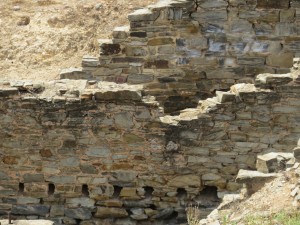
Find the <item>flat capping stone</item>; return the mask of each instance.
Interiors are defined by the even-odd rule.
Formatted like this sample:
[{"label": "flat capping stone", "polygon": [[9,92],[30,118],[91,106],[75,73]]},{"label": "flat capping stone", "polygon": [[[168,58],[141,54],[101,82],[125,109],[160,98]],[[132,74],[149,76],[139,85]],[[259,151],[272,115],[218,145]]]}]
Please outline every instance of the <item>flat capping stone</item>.
[{"label": "flat capping stone", "polygon": [[280,85],[284,85],[289,83],[294,80],[292,74],[288,73],[289,74],[274,74],[264,73],[266,74],[261,74],[256,77],[255,82],[255,86],[257,87],[261,87],[265,88],[272,87]]},{"label": "flat capping stone", "polygon": [[236,178],[236,182],[241,183],[255,182],[261,180],[274,178],[278,177],[278,174],[274,173],[264,173],[257,171],[247,170],[241,169],[241,171],[240,169]]},{"label": "flat capping stone", "polygon": [[9,97],[13,95],[18,95],[19,93],[19,92],[18,88],[14,87],[1,87],[0,90],[0,97]]},{"label": "flat capping stone", "polygon": [[159,17],[160,13],[161,12],[155,11],[153,11],[148,8],[142,8],[144,9],[139,9],[128,15],[128,19],[130,22],[141,21],[154,21]]},{"label": "flat capping stone", "polygon": [[264,9],[288,9],[289,7],[290,1],[288,0],[257,0],[257,8]]}]

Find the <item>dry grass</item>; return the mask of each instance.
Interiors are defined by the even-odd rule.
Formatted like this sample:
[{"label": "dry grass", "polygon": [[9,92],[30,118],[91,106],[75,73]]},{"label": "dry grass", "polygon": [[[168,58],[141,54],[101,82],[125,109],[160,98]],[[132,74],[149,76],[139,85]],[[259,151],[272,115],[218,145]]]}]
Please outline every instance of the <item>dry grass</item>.
[{"label": "dry grass", "polygon": [[187,217],[188,223],[188,225],[199,225],[200,223],[201,218],[200,217],[200,210],[198,206],[190,206],[186,208]]}]

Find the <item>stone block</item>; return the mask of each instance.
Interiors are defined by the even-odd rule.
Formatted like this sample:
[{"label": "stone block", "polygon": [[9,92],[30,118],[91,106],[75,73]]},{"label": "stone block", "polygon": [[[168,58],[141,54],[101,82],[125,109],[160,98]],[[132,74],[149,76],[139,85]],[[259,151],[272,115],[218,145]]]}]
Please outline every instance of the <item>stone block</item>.
[{"label": "stone block", "polygon": [[13,205],[12,210],[12,214],[21,215],[34,215],[41,216],[45,217],[50,211],[50,207],[49,206],[41,205]]},{"label": "stone block", "polygon": [[109,100],[121,101],[128,100],[137,101],[141,100],[141,93],[140,91],[128,90],[121,90],[117,91],[110,90],[112,91],[96,91],[94,95],[96,100],[99,101],[111,101]]},{"label": "stone block", "polygon": [[140,9],[128,15],[128,19],[130,22],[143,21],[154,21],[159,17],[160,13],[159,11],[155,11],[153,12],[149,9],[147,8],[143,8],[145,9]]},{"label": "stone block", "polygon": [[40,182],[44,182],[45,181],[44,179],[44,175],[42,174],[25,174],[23,178],[24,178],[24,183]]},{"label": "stone block", "polygon": [[93,157],[102,157],[106,158],[110,156],[111,154],[111,150],[106,146],[98,146],[100,147],[94,146],[90,146],[86,152],[85,154],[88,156]]},{"label": "stone block", "polygon": [[88,79],[92,77],[91,75],[86,72],[81,69],[83,68],[66,68],[68,69],[63,69],[60,73],[60,79],[77,79],[75,80],[82,79]]},{"label": "stone block", "polygon": [[216,10],[206,11],[201,11],[193,13],[192,14],[192,18],[198,21],[202,24],[203,23],[208,22],[225,21],[226,21],[228,17],[227,14],[227,10],[225,9],[214,9]]},{"label": "stone block", "polygon": [[300,144],[298,147],[294,148],[293,152],[294,156],[298,162],[299,160],[300,162]]},{"label": "stone block", "polygon": [[181,20],[183,16],[183,9],[181,8],[169,8],[169,14],[168,19],[171,20]]},{"label": "stone block", "polygon": [[123,208],[119,208],[109,207],[111,208],[105,207],[97,207],[97,210],[94,216],[97,218],[124,218],[128,216],[128,215],[127,211]]},{"label": "stone block", "polygon": [[135,208],[137,209],[133,209],[129,210],[133,213],[129,216],[133,219],[136,220],[145,220],[149,217],[145,214],[145,210],[140,208]]},{"label": "stone block", "polygon": [[211,173],[206,173],[208,174],[204,174],[202,177],[202,180],[205,181],[216,181],[221,179],[221,176],[217,174]]},{"label": "stone block", "polygon": [[117,44],[113,43],[111,39],[99,39],[98,41],[100,48],[100,55],[106,56],[110,55],[114,55],[119,53],[121,52],[121,48],[120,44]]},{"label": "stone block", "polygon": [[123,27],[118,27],[114,28],[113,33],[113,38],[118,39],[126,39],[128,36],[129,31],[130,27],[128,26],[121,26]]},{"label": "stone block", "polygon": [[265,64],[265,58],[261,57],[245,57],[241,56],[243,57],[238,57],[237,62],[239,65],[252,66],[260,66]]},{"label": "stone block", "polygon": [[136,188],[124,187],[123,187],[120,193],[120,197],[131,198],[137,198],[138,196],[137,197],[137,192]]},{"label": "stone block", "polygon": [[148,74],[130,74],[127,79],[127,82],[130,84],[140,84],[152,82],[154,79],[154,75]]},{"label": "stone block", "polygon": [[65,209],[64,205],[52,205],[50,211],[50,217],[55,217],[64,216],[65,212],[64,211]]},{"label": "stone block", "polygon": [[174,40],[172,39],[174,38],[153,38],[155,39],[150,39],[148,42],[148,46],[157,46],[164,45],[175,44]]},{"label": "stone block", "polygon": [[86,164],[82,164],[81,163],[80,168],[82,172],[82,173],[89,174],[97,174],[98,172],[97,168],[95,166]]},{"label": "stone block", "polygon": [[120,127],[128,129],[133,127],[134,126],[133,119],[133,115],[129,114],[131,113],[125,112],[121,112],[123,113],[117,113],[119,114],[115,115],[115,123],[117,127]]},{"label": "stone block", "polygon": [[38,204],[40,203],[40,199],[31,197],[27,197],[21,196],[17,198],[17,204],[23,205],[32,204]]},{"label": "stone block", "polygon": [[281,10],[280,13],[280,22],[294,22],[296,14],[296,10],[292,8],[291,9],[285,10]]},{"label": "stone block", "polygon": [[75,219],[88,220],[92,218],[92,214],[90,209],[84,208],[78,208],[74,209],[65,209],[65,216],[71,218]]},{"label": "stone block", "polygon": [[184,176],[179,176],[175,177],[168,182],[168,185],[172,187],[182,187],[180,188],[187,187],[197,187],[201,186],[201,181],[199,176],[195,175],[182,175]]},{"label": "stone block", "polygon": [[269,66],[278,67],[289,68],[293,66],[293,63],[294,53],[288,52],[282,52],[284,53],[273,54],[268,56],[266,60],[266,64]]},{"label": "stone block", "polygon": [[71,208],[82,207],[86,208],[93,209],[95,204],[95,200],[91,199],[87,197],[83,197],[79,198],[70,198],[66,199],[66,205]]},{"label": "stone block", "polygon": [[3,97],[8,97],[14,95],[18,95],[19,93],[19,92],[18,88],[10,87],[8,88],[0,88],[0,98]]},{"label": "stone block", "polygon": [[257,20],[260,24],[261,23],[274,24],[279,22],[280,20],[280,15],[278,10],[273,10],[275,11],[269,10],[268,11],[264,10],[266,11],[261,11],[260,16]]},{"label": "stone block", "polygon": [[267,74],[261,74],[257,76],[255,80],[255,84],[256,86],[265,87],[273,87],[282,85],[287,84],[293,80],[292,75],[290,74],[271,74],[265,73]]},{"label": "stone block", "polygon": [[201,1],[201,3],[199,5],[201,8],[208,9],[223,8],[228,6],[228,2],[224,0],[217,0],[213,1],[207,0],[203,0],[205,1]]},{"label": "stone block", "polygon": [[257,8],[266,9],[285,9],[289,8],[289,1],[283,0],[257,0]]},{"label": "stone block", "polygon": [[55,184],[69,184],[67,183],[71,184],[76,182],[75,176],[52,176],[47,179],[46,180],[51,182]]},{"label": "stone block", "polygon": [[88,56],[84,56],[82,60],[82,67],[96,67],[100,66],[100,62],[98,57]]},{"label": "stone block", "polygon": [[111,200],[106,200],[106,201],[99,203],[101,202],[97,202],[97,205],[102,205],[108,207],[114,207],[121,208],[123,206],[123,202],[117,199],[109,199]]},{"label": "stone block", "polygon": [[60,160],[59,165],[62,167],[78,167],[80,163],[79,159],[75,157],[67,157],[69,158],[64,158]]},{"label": "stone block", "polygon": [[128,56],[146,56],[148,53],[147,49],[145,47],[135,46],[126,46],[125,49],[125,54]]},{"label": "stone block", "polygon": [[281,170],[285,170],[286,168],[285,164],[288,161],[293,157],[293,154],[291,153],[278,153],[272,152],[270,153],[257,155],[256,169],[260,172],[265,173],[272,173],[277,172]]},{"label": "stone block", "polygon": [[239,19],[241,20],[233,20],[231,23],[231,32],[238,33],[252,33],[253,31],[253,27],[251,23],[246,20]]},{"label": "stone block", "polygon": [[286,37],[291,36],[295,36],[299,35],[300,31],[300,29],[298,25],[294,23],[291,23],[283,22],[281,23],[277,23],[275,26],[275,33],[276,35]]}]

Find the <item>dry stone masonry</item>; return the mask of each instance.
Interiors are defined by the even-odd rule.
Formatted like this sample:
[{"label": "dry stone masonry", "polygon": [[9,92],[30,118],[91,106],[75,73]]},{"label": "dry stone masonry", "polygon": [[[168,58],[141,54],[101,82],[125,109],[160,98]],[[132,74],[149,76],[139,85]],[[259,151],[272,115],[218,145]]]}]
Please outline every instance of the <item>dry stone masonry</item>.
[{"label": "dry stone masonry", "polygon": [[170,113],[188,107],[196,107],[198,100],[213,96],[215,90],[228,90],[234,83],[252,83],[255,76],[260,73],[286,73],[292,65],[292,58],[299,57],[300,45],[300,0],[251,0],[247,1],[239,0],[165,0],[147,8],[138,10],[128,16],[130,27],[118,27],[113,32],[113,38],[108,40],[99,40],[101,52],[100,57],[83,57],[82,68],[64,70],[61,74],[61,78],[77,79],[79,78],[112,81],[119,83],[145,84],[145,92],[156,97],[164,106],[166,112]]},{"label": "dry stone masonry", "polygon": [[256,84],[235,84],[229,92],[218,91],[216,97],[201,101],[197,107],[184,110],[177,116],[165,115],[154,97],[145,96],[141,86],[82,80],[61,80],[45,83],[18,81],[9,83],[2,82],[0,92],[1,99],[0,104],[1,167],[0,178],[0,214],[5,215],[9,211],[19,219],[52,219],[58,224],[177,224],[185,222],[185,209],[187,205],[197,203],[208,208],[216,203],[217,192],[238,190],[241,186],[234,181],[239,169],[255,169],[256,155],[263,152],[292,152],[300,137],[299,122],[300,99],[299,72],[295,72],[282,75],[261,74],[256,79]]},{"label": "dry stone masonry", "polygon": [[105,224],[120,225],[173,225],[186,223],[186,206],[195,204],[199,205],[204,213],[219,203],[224,192],[240,190],[241,185],[235,181],[238,171],[255,170],[258,163],[261,169],[272,173],[272,154],[279,151],[282,157],[294,152],[297,159],[300,134],[300,87],[299,58],[292,59],[299,54],[299,1],[250,0],[246,1],[233,0],[197,1],[172,1],[162,1],[145,9],[141,9],[129,15],[130,27],[115,28],[112,40],[101,40],[101,58],[84,57],[81,69],[67,69],[60,74],[62,79],[49,82],[29,81],[0,82],[0,216],[4,219],[9,211],[16,219],[47,219],[59,224],[101,225]]}]

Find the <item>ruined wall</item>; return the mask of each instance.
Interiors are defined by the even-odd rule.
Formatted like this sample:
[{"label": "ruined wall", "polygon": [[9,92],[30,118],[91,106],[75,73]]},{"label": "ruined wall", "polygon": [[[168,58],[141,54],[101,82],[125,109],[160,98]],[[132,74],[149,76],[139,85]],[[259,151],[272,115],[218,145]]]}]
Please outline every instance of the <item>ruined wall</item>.
[{"label": "ruined wall", "polygon": [[292,65],[292,57],[299,56],[300,44],[300,2],[296,0],[252,0],[248,1],[230,0],[201,0],[195,1],[189,0],[173,1],[161,1],[155,5],[137,11],[129,15],[130,27],[120,27],[113,30],[113,40],[99,40],[101,51],[100,59],[96,57],[84,57],[82,64],[82,69],[70,69],[62,72],[61,77],[73,79],[84,78],[134,84],[141,83],[146,84],[146,93],[155,96],[165,106],[166,112],[171,113],[179,109],[196,106],[199,99],[203,99],[213,96],[212,92],[216,90],[226,90],[236,82],[252,82],[255,75],[266,72],[273,73],[286,73]]},{"label": "ruined wall", "polygon": [[216,97],[200,102],[197,108],[187,109],[177,116],[164,116],[158,104],[153,97],[144,96],[141,86],[119,85],[113,83],[63,80],[43,84],[23,82],[2,83],[0,91],[0,138],[0,214],[4,215],[8,211],[19,218],[51,218],[59,224],[179,224],[185,221],[185,209],[188,204],[197,203],[208,208],[215,203],[217,191],[236,191],[240,186],[234,182],[238,169],[255,169],[256,154],[267,151],[292,151],[300,136],[299,122],[300,98],[299,78],[295,74],[277,75],[264,74],[257,77],[256,86],[249,84],[238,84],[232,87],[230,92],[218,92]]}]

